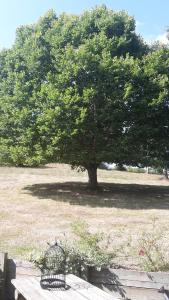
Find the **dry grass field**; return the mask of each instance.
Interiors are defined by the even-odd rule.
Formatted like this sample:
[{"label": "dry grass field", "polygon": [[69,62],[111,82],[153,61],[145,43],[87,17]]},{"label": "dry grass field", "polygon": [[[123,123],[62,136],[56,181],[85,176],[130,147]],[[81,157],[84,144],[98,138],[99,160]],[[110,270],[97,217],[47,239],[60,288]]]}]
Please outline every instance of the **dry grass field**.
[{"label": "dry grass field", "polygon": [[25,257],[28,253],[34,249],[40,249],[45,247],[47,242],[52,242],[57,238],[61,239],[64,233],[71,238],[71,233],[70,224],[77,220],[84,220],[88,223],[91,230],[96,231],[102,231],[109,234],[113,244],[118,238],[119,232],[123,231],[123,236],[127,237],[131,236],[136,237],[144,230],[150,230],[154,217],[158,227],[169,226],[169,183],[161,175],[155,175],[103,170],[98,170],[98,178],[102,189],[98,192],[92,192],[87,189],[87,174],[74,171],[67,165],[56,164],[54,165],[48,165],[43,168],[16,168],[0,167],[0,251],[7,251],[11,257]]}]

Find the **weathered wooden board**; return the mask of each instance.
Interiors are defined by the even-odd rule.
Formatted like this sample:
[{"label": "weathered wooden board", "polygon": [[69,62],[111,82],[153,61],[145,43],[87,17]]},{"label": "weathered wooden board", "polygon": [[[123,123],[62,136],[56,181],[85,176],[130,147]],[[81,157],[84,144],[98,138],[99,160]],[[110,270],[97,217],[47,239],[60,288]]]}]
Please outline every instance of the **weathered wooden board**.
[{"label": "weathered wooden board", "polygon": [[124,285],[123,289],[120,288],[116,286],[110,286],[105,284],[103,285],[95,285],[108,293],[109,293],[113,296],[118,296],[118,297],[122,294],[121,299],[136,300],[163,300],[165,299],[163,295],[164,294],[158,293],[160,292],[156,289],[146,289],[142,288],[126,287]]},{"label": "weathered wooden board", "polygon": [[160,289],[162,285],[163,286],[167,289],[169,289],[169,273],[161,272],[143,272],[126,270],[116,269],[103,269],[100,271],[94,270],[96,269],[91,268],[90,271],[89,276],[89,280],[94,282],[98,284],[102,283],[103,284],[118,285],[132,287],[151,288],[156,289]]},{"label": "weathered wooden board", "polygon": [[5,253],[0,253],[0,298],[1,300],[5,300],[5,286],[6,274],[6,270],[7,254]]},{"label": "weathered wooden board", "polygon": [[[100,272],[90,268],[89,273],[88,279],[91,283],[112,294],[121,297],[127,297],[132,300],[162,300],[164,299],[163,295],[158,292],[158,290],[161,286],[165,286],[166,289],[169,285],[169,273],[157,272],[156,273],[152,272],[148,273],[128,270],[118,269],[104,269]],[[37,277],[40,275],[40,271],[35,268],[34,265],[28,262],[19,261],[15,261],[11,259],[7,261],[7,291],[8,293],[5,300],[14,300],[14,289],[11,284],[11,278],[17,278],[20,276],[33,276]]]},{"label": "weathered wooden board", "polygon": [[40,276],[40,270],[35,267],[31,262],[26,261],[22,261],[10,259],[8,259],[7,264],[7,274],[12,276],[15,275],[15,277],[18,276],[22,275],[31,276]]},{"label": "weathered wooden board", "polygon": [[38,276],[40,275],[40,271],[34,267],[32,263],[28,262],[15,260],[11,259],[8,259],[7,262],[7,271],[6,290],[6,299],[4,300],[14,300],[14,288],[12,284],[11,285],[11,280],[16,278],[19,276]]},{"label": "weathered wooden board", "polygon": [[100,271],[95,270],[94,268],[90,268],[89,275],[89,281],[93,284],[114,295],[121,295],[122,297],[126,297],[132,300],[163,300],[164,296],[160,293],[159,294],[159,290],[163,285],[167,289],[169,289],[169,273],[159,272],[148,272],[150,273],[135,271],[119,269],[103,269]]},{"label": "weathered wooden board", "polygon": [[23,277],[17,279],[13,279],[12,282],[13,284],[20,293],[28,300],[35,300],[39,299],[44,300],[118,300],[118,299],[96,287],[76,276],[71,274],[70,274],[66,276],[67,289],[44,290],[42,289],[40,285],[39,278],[30,276],[21,276]]}]

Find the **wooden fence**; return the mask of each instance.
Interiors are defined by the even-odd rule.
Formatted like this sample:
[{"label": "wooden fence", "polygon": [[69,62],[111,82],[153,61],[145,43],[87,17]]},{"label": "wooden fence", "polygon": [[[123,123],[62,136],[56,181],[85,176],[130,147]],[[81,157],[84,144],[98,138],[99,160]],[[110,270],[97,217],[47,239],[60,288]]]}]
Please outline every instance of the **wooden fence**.
[{"label": "wooden fence", "polygon": [[[165,299],[162,293],[159,293],[159,289],[163,286],[169,290],[169,273],[157,272],[150,272],[148,273],[129,270],[117,269],[113,269],[109,268],[98,271],[93,268],[89,268],[87,277],[89,282],[97,286],[111,294],[121,296],[121,299],[140,300],[163,300]],[[11,279],[21,276],[40,276],[40,271],[35,268],[30,262],[26,262],[10,259],[5,256],[6,262],[5,260],[6,270],[5,291],[6,293],[5,300],[14,300],[14,290],[11,284]],[[0,269],[1,271],[1,264]]]}]

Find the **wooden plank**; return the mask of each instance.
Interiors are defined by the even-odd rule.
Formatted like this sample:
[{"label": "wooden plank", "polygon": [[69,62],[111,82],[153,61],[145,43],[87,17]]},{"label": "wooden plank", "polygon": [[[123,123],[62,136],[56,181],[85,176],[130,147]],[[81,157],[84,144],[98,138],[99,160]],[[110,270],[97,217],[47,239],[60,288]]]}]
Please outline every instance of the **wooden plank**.
[{"label": "wooden plank", "polygon": [[[114,299],[110,295],[86,282],[83,280],[73,275],[68,275],[66,280],[67,284],[71,287],[66,290],[53,290],[49,291],[47,290],[43,290],[40,286],[39,280],[38,278],[28,277],[21,277],[17,279],[12,280],[13,285],[14,285],[19,292],[28,300],[35,300],[39,299],[46,300],[57,300],[55,299],[62,300],[89,300],[107,300]],[[114,298],[115,300],[118,298]]]},{"label": "wooden plank", "polygon": [[30,276],[28,275],[33,276],[40,276],[41,273],[40,270],[35,267],[31,262],[15,260],[8,260],[8,271],[10,274],[10,270],[14,267],[13,266],[15,263],[16,273],[16,277],[21,275]]},{"label": "wooden plank", "polygon": [[111,295],[110,295],[102,290],[92,285],[78,277],[74,275],[70,274],[69,275],[67,279],[68,284],[70,284],[72,288],[76,290],[78,293],[79,294],[84,296],[88,298],[86,299],[93,300],[117,300],[118,298]]},{"label": "wooden plank", "polygon": [[[89,286],[85,286],[85,292],[83,296],[80,294],[82,291],[84,287],[84,285],[79,284],[79,281],[73,279],[73,282],[75,283],[75,287],[73,283],[70,284],[72,288],[74,287],[75,289],[72,294],[72,290],[62,291],[51,291],[43,290],[40,288],[39,279],[37,278],[32,278],[30,277],[25,280],[24,277],[19,279],[22,281],[19,284],[19,288],[21,292],[21,289],[24,296],[27,294],[26,299],[29,300],[39,300],[37,299],[46,300],[57,300],[68,300],[72,299],[74,300],[87,299],[91,299],[96,300],[103,299],[105,298],[99,296],[98,293],[91,293]],[[142,289],[128,289],[130,290],[126,293],[126,297],[133,300],[163,300],[163,296],[156,291],[150,290],[146,291]],[[108,298],[111,299],[121,299],[123,298],[118,298],[112,295]],[[70,275],[68,278],[67,282],[70,283],[71,279]],[[22,283],[24,286],[24,288],[21,287]],[[31,293],[30,295],[30,291],[31,289]],[[77,284],[78,281],[78,285]]]},{"label": "wooden plank", "polygon": [[[164,298],[163,294],[159,293],[157,289],[149,289],[139,288],[127,287],[123,287],[123,295],[125,296],[120,299],[124,300],[124,298],[125,297],[131,300],[164,300]],[[116,296],[120,294],[119,293],[118,287],[114,286],[106,285],[103,286],[99,285],[97,286],[101,288],[112,295]]]},{"label": "wooden plank", "polygon": [[28,300],[35,300],[39,299],[44,300],[73,300],[111,300],[117,300],[117,298],[113,297],[105,292],[96,287],[95,287],[81,279],[73,275],[68,275],[66,281],[70,288],[66,290],[53,290],[49,291],[47,290],[43,290],[40,286],[39,280],[38,278],[28,277],[21,277],[17,279],[12,280],[13,285],[14,285],[19,292]]},{"label": "wooden plank", "polygon": [[148,282],[148,281],[150,282],[155,281],[153,282],[165,283],[169,284],[169,273],[165,272],[147,272],[131,270],[116,269],[108,268],[102,269],[101,272],[93,268],[90,268],[90,274],[97,275],[104,277],[106,276],[110,277],[111,275],[116,277],[120,279],[124,279],[137,281],[138,280]]},{"label": "wooden plank", "polygon": [[21,278],[20,278],[12,280],[12,284],[16,287],[17,291],[25,297],[25,299],[30,300],[42,299],[43,300],[50,300],[49,295],[46,296],[46,293],[44,296],[43,290],[41,288],[37,289],[34,285],[34,283],[30,280],[30,276],[29,278],[23,278],[25,277]]},{"label": "wooden plank", "polygon": [[[99,280],[95,280],[90,282],[95,285],[95,284],[99,284],[113,286],[119,286],[124,287],[122,286],[130,287],[134,287],[148,289],[154,289],[159,290],[162,286],[162,284],[161,283],[151,282],[153,283],[149,282],[142,282],[138,280],[139,281],[132,281],[132,282],[129,280],[119,280],[118,283],[107,284],[105,280],[105,282],[97,281]],[[165,289],[169,290],[169,284],[164,284]]]},{"label": "wooden plank", "polygon": [[143,272],[133,271],[114,269],[103,269],[101,272],[93,269],[91,269],[90,272],[90,277],[89,281],[93,284],[99,284],[114,285],[132,287],[144,288],[159,289],[163,286],[167,289],[169,289],[169,273],[157,272],[159,273],[149,272],[150,273]]},{"label": "wooden plank", "polygon": [[[92,284],[97,285],[101,288],[112,293],[113,296],[120,295],[119,290],[126,290],[128,298],[133,300],[137,299],[137,295],[140,295],[138,299],[142,300],[142,297],[147,300],[151,299],[160,300],[164,297],[158,293],[158,288],[161,288],[161,286],[165,286],[165,288],[168,288],[169,280],[169,273],[161,272],[148,272],[150,273],[129,270],[117,269],[104,269],[99,272],[92,269],[89,273],[89,279]],[[32,276],[39,276],[40,272],[35,268],[33,264],[27,262],[8,260],[9,264],[7,275],[9,284],[8,287],[8,292],[10,292],[10,297],[5,298],[5,300],[13,300],[13,292],[12,285],[10,285],[11,279],[17,277],[21,275]],[[17,266],[15,275],[12,269],[13,269],[13,265]],[[133,295],[129,297],[128,295]]]},{"label": "wooden plank", "polygon": [[0,253],[0,299],[3,300],[5,299],[5,289],[6,273],[6,267],[7,257],[7,253]]},{"label": "wooden plank", "polygon": [[18,260],[8,259],[7,262],[7,271],[6,290],[6,296],[5,300],[13,300],[14,298],[14,286],[11,284],[11,280],[17,278],[19,277],[17,276],[40,276],[40,271],[31,263],[26,261],[22,261]]},{"label": "wooden plank", "polygon": [[[78,294],[76,290],[73,289],[71,285],[69,285],[69,281],[67,277],[66,284],[68,286],[66,290],[59,290],[59,289],[54,291],[50,291],[51,294],[52,292],[52,298],[54,299],[58,299],[59,296],[59,299],[64,300],[71,300],[69,299],[78,300],[84,300],[84,297]],[[40,286],[40,282],[39,278],[37,278],[35,279],[38,285],[39,286]]]},{"label": "wooden plank", "polygon": [[72,299],[77,300],[84,300],[84,297],[80,297],[75,291],[71,289],[65,290],[58,290],[54,291],[43,290],[40,286],[40,280],[37,278],[33,278],[29,277],[25,278],[23,276],[23,278],[12,280],[12,282],[14,285],[27,300],[31,299],[32,300],[42,299],[43,300],[55,299],[60,300],[68,300]]}]

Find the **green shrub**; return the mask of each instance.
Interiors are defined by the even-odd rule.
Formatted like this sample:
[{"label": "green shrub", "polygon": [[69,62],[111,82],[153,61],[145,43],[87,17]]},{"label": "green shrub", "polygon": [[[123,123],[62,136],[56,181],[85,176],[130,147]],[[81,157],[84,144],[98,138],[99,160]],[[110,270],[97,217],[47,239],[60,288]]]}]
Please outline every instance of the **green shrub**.
[{"label": "green shrub", "polygon": [[149,170],[149,174],[159,174],[159,175],[163,174],[163,169],[160,167],[156,168],[150,168]]},{"label": "green shrub", "polygon": [[146,271],[169,271],[169,251],[167,243],[168,237],[168,228],[165,227],[159,228],[154,222],[152,230],[144,232],[142,234],[139,240],[139,245],[138,249],[139,261],[141,268],[142,269]]},{"label": "green shrub", "polygon": [[[104,266],[109,266],[112,262],[113,258],[116,256],[115,252],[108,252],[107,249],[108,241],[108,237],[101,233],[92,233],[90,232],[86,223],[81,221],[77,221],[72,224],[72,228],[73,234],[77,237],[71,241],[65,237],[60,243],[65,252],[66,256],[66,272],[75,274],[81,277],[86,270],[87,266],[93,266],[99,269]],[[29,261],[34,262],[35,266],[42,270],[44,265],[44,253],[42,252],[33,251],[29,257]]]},{"label": "green shrub", "polygon": [[79,253],[80,253],[82,258],[86,265],[94,266],[96,267],[100,267],[104,265],[109,265],[111,260],[116,256],[115,252],[110,254],[107,250],[108,238],[109,237],[104,234],[99,232],[95,233],[91,233],[88,228],[88,226],[85,222],[79,221],[72,223],[72,229],[73,233],[77,236],[77,238],[74,242],[74,246],[73,244],[72,247],[78,249]]},{"label": "green shrub", "polygon": [[134,167],[127,167],[127,171],[129,172],[136,173],[146,173],[146,170],[144,168]]}]

